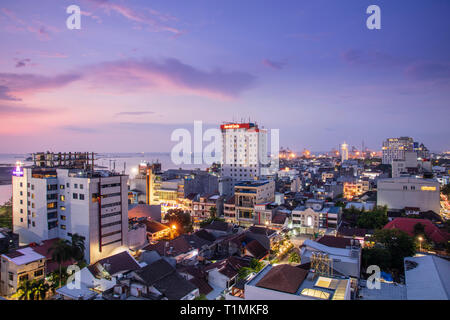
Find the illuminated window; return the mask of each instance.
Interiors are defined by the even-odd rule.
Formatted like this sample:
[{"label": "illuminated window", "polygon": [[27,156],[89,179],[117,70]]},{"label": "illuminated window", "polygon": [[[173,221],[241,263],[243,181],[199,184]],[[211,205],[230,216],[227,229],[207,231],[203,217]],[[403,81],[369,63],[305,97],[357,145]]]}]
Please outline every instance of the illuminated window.
[{"label": "illuminated window", "polygon": [[64,225],[60,225],[60,228],[64,230],[66,230],[66,226]]},{"label": "illuminated window", "polygon": [[64,195],[60,195],[60,201],[65,201],[65,196]]},{"label": "illuminated window", "polygon": [[64,210],[65,212],[66,208],[65,206],[61,206],[60,208],[63,212]]}]

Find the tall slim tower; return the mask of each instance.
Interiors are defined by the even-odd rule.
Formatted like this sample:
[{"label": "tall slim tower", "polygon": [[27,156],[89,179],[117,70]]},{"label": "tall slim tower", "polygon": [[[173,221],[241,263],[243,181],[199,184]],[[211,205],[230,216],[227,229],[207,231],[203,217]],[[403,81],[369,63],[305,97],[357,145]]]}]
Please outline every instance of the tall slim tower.
[{"label": "tall slim tower", "polygon": [[343,162],[347,160],[348,160],[348,143],[347,145],[345,141],[342,145],[341,143],[340,150],[341,158],[341,162]]}]

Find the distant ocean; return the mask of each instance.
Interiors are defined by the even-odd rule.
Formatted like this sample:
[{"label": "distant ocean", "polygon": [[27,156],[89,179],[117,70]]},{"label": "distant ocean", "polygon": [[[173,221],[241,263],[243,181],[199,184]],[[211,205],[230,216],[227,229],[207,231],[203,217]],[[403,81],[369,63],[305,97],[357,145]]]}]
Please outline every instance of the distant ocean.
[{"label": "distant ocean", "polygon": [[[206,169],[209,165],[188,165],[184,164],[180,165],[175,165],[172,161],[169,153],[101,153],[97,154],[95,163],[98,168],[96,169],[114,170],[119,172],[123,172],[125,168],[125,173],[130,175],[132,168],[136,168],[142,161],[153,162],[161,162],[162,170],[173,169],[179,169],[180,167],[184,169],[194,169],[198,168],[202,169]],[[25,159],[31,156],[29,154],[0,154],[0,166],[14,166],[17,161],[21,161],[26,166],[33,163]],[[12,195],[12,185],[0,185],[0,205],[4,203],[10,199]]]}]

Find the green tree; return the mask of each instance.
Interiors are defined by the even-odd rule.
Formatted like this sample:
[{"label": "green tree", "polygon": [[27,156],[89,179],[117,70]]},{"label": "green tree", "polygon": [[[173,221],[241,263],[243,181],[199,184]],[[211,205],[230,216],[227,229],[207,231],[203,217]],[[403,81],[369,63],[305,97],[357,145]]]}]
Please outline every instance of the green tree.
[{"label": "green tree", "polygon": [[375,265],[379,266],[383,270],[388,270],[391,266],[391,256],[389,250],[385,248],[381,247],[375,247],[371,248],[362,248],[362,265],[363,269],[367,269],[371,265]]},{"label": "green tree", "polygon": [[59,286],[61,286],[62,272],[62,263],[66,261],[69,261],[73,256],[73,251],[71,243],[67,240],[59,239],[59,240],[55,242],[49,250],[52,254],[52,260],[56,261],[58,263],[59,267]]},{"label": "green tree", "polygon": [[357,225],[359,228],[374,229],[380,229],[388,223],[387,208],[386,206],[382,207],[379,206],[371,211],[367,212],[361,212],[357,219]]},{"label": "green tree", "polygon": [[210,215],[211,218],[215,218],[217,214],[217,208],[215,207],[211,207],[209,211]]},{"label": "green tree", "polygon": [[448,197],[450,197],[450,184],[446,184],[448,185],[443,186],[441,190],[442,193]]},{"label": "green tree", "polygon": [[414,225],[414,230],[413,228],[414,235],[425,235],[425,226],[423,224],[419,223],[418,223]]},{"label": "green tree", "polygon": [[295,263],[299,264],[301,263],[301,259],[300,255],[296,252],[292,252],[289,257],[288,261],[291,263]]},{"label": "green tree", "polygon": [[195,300],[208,300],[206,297],[206,295],[202,294],[199,295],[199,296],[194,299]]},{"label": "green tree", "polygon": [[170,209],[167,213],[163,219],[167,221],[171,224],[175,224],[177,226],[177,230],[180,230],[180,232],[185,233],[191,232],[193,230],[192,225],[192,219],[189,213],[184,211],[180,209]]},{"label": "green tree", "polygon": [[44,280],[46,279],[41,279],[39,280],[34,280],[33,283],[34,296],[39,299],[44,300],[48,291],[50,290],[50,285]]},{"label": "green tree", "polygon": [[32,280],[25,280],[21,281],[19,286],[17,290],[19,300],[34,300],[36,292],[35,291],[35,287]]},{"label": "green tree", "polygon": [[3,205],[0,206],[0,227],[5,228],[12,229],[12,201],[8,201]]},{"label": "green tree", "polygon": [[250,274],[255,273],[259,273],[257,272],[261,271],[264,266],[264,264],[260,261],[256,259],[252,259],[250,263],[249,267],[243,267],[238,270],[238,279],[241,280],[247,278]]},{"label": "green tree", "polygon": [[374,241],[382,246],[389,251],[390,257],[390,266],[399,270],[403,270],[403,261],[404,257],[408,257],[414,255],[416,251],[416,245],[414,239],[404,232],[400,230],[396,229],[383,229],[375,231],[375,232],[373,237]]},{"label": "green tree", "polygon": [[76,261],[81,262],[84,258],[85,248],[84,237],[79,235],[75,233],[76,234],[72,234],[71,239],[72,256]]}]

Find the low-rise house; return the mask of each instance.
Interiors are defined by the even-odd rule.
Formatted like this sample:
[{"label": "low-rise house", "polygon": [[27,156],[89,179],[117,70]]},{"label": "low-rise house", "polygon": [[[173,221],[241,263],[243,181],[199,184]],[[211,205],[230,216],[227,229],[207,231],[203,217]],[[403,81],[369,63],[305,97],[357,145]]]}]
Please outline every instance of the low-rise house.
[{"label": "low-rise house", "polygon": [[146,226],[147,234],[149,241],[156,241],[161,239],[168,238],[171,236],[172,231],[170,227],[159,222],[152,220],[148,219],[144,221],[144,222]]},{"label": "low-rise house", "polygon": [[423,224],[426,236],[436,243],[447,243],[450,239],[450,234],[440,229],[436,226],[429,220],[425,219],[405,218],[397,218],[387,224],[383,229],[398,229],[403,231],[413,237],[415,236],[414,231],[414,226],[417,224]]},{"label": "low-rise house", "polygon": [[57,293],[67,300],[88,300],[93,299],[98,295],[113,288],[118,282],[132,272],[141,268],[138,262],[132,257],[128,251],[124,251],[114,255],[100,260],[95,263],[88,266],[75,273],[74,279],[80,283],[80,287],[74,289],[72,284],[68,284],[56,290]]},{"label": "low-rise house", "polygon": [[204,269],[207,275],[208,284],[215,289],[214,292],[216,296],[210,298],[215,299],[218,295],[218,294],[236,284],[237,282],[239,270],[244,267],[249,267],[251,259],[250,257],[240,257],[232,256],[228,258],[218,262],[207,265]]},{"label": "low-rise house", "polygon": [[365,240],[366,238],[369,234],[368,230],[363,228],[353,228],[345,226],[341,226],[338,230],[337,235],[341,237],[358,240],[362,246],[366,245],[365,244]]},{"label": "low-rise house", "polygon": [[[121,282],[121,287],[117,288],[120,289],[122,294],[126,292],[130,295],[136,297],[141,297],[152,300],[192,300],[199,295],[199,289],[192,283],[181,276],[168,262],[163,259],[162,259],[133,272],[130,278]],[[123,290],[125,284],[129,290]]]},{"label": "low-rise house", "polygon": [[300,254],[302,263],[312,262],[316,254],[319,253],[328,257],[332,264],[332,268],[337,271],[342,275],[354,278],[359,279],[360,275],[361,259],[361,246],[352,246],[349,248],[340,248],[328,246],[312,240],[305,240],[300,249]]},{"label": "low-rise house", "polygon": [[30,247],[27,247],[22,249],[18,249],[1,255],[0,268],[0,295],[9,296],[15,294],[22,281],[30,280],[39,280],[44,278],[46,273],[45,271],[46,265],[46,257],[38,253]]},{"label": "low-rise house", "polygon": [[351,300],[351,280],[347,277],[322,276],[312,271],[301,268],[301,266],[293,266],[288,264],[284,264],[275,266],[269,264],[265,267],[255,276],[243,284],[241,283],[237,284],[238,288],[232,287],[225,296],[226,300]]}]

